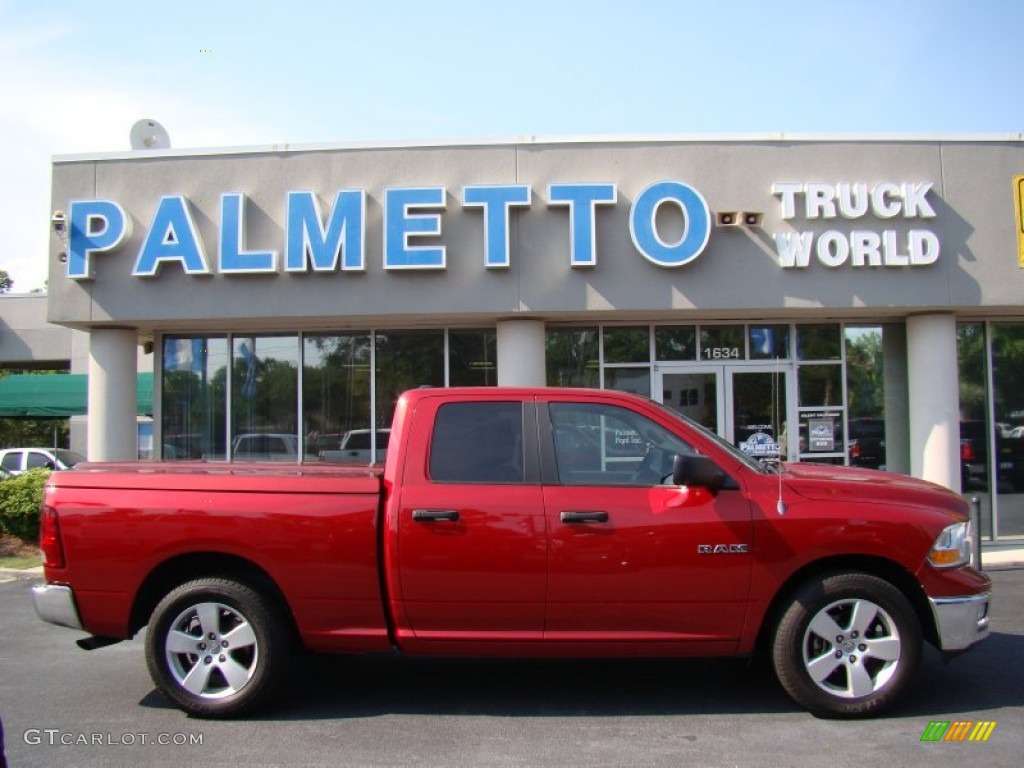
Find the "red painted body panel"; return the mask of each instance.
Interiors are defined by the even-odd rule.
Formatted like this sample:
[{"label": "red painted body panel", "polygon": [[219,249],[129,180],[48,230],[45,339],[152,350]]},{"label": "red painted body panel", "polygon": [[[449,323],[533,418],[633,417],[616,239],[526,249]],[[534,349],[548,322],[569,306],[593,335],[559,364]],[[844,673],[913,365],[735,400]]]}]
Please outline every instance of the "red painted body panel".
[{"label": "red painted body panel", "polygon": [[[66,567],[46,570],[47,581],[71,586],[86,629],[96,635],[127,637],[133,604],[150,573],[176,558],[201,553],[242,559],[265,572],[284,596],[305,644],[312,649],[351,652],[382,650],[394,646],[411,653],[547,655],[722,654],[750,652],[779,588],[801,571],[836,558],[856,557],[886,562],[913,577],[930,597],[974,595],[989,590],[988,578],[967,567],[937,571],[925,559],[941,529],[966,517],[964,500],[935,486],[886,473],[791,465],[781,477],[753,470],[707,435],[683,423],[649,401],[610,391],[482,388],[406,392],[397,405],[387,460],[382,469],[319,466],[157,463],[95,465],[53,474],[46,501],[59,515]],[[524,402],[540,424],[551,401],[600,403],[628,408],[678,435],[730,475],[736,487],[714,493],[694,487],[562,485],[547,479],[513,484],[438,483],[429,478],[428,461],[435,415],[441,405],[454,400]],[[582,509],[608,512],[608,523],[565,524],[561,512]],[[425,523],[412,517],[414,509],[458,512],[458,520]],[[524,437],[544,444],[542,428]]]},{"label": "red painted body panel", "polygon": [[[388,512],[398,518],[397,541],[400,555],[394,581],[402,597],[402,622],[411,632],[408,641],[442,639],[451,634],[485,639],[513,634],[519,639],[540,639],[543,627],[547,572],[547,539],[540,486],[531,484],[497,485],[439,483],[429,480],[426,463],[436,411],[447,399],[434,396],[418,404],[403,443],[406,452],[400,487]],[[412,520],[413,509],[440,509],[458,512],[458,521],[427,523]]]},{"label": "red painted body panel", "polygon": [[308,646],[315,648],[364,650],[369,647],[389,648],[383,611],[376,550],[380,473],[367,470],[302,471],[276,465],[228,470],[199,464],[189,471],[177,464],[87,466],[84,471],[55,473],[46,501],[59,512],[67,567],[46,572],[49,582],[72,584],[87,630],[97,635],[127,636],[131,606],[145,577],[159,565],[184,554],[213,553],[238,557],[253,563],[269,575],[285,595]]},{"label": "red painted body panel", "polygon": [[[607,488],[546,486],[545,499],[551,537],[548,602],[545,638],[565,641],[590,637],[624,640],[674,642],[682,648],[689,642],[720,642],[721,653],[733,652],[743,622],[749,590],[751,561],[748,555],[712,556],[699,554],[697,545],[712,542],[730,544],[750,542],[750,505],[739,491],[714,495],[705,491],[663,487],[645,488],[623,487]],[[606,525],[570,525],[560,522],[560,511],[595,508],[608,512],[611,523]]]}]

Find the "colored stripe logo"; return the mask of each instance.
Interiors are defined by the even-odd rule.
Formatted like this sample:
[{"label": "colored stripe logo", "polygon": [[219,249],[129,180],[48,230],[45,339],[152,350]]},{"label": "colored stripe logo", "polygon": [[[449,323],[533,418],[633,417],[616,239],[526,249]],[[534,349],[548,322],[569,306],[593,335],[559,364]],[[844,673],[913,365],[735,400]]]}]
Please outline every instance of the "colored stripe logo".
[{"label": "colored stripe logo", "polygon": [[997,721],[931,721],[923,732],[920,741],[925,742],[936,742],[940,741],[955,742],[972,741],[981,742],[988,741],[997,725]]}]

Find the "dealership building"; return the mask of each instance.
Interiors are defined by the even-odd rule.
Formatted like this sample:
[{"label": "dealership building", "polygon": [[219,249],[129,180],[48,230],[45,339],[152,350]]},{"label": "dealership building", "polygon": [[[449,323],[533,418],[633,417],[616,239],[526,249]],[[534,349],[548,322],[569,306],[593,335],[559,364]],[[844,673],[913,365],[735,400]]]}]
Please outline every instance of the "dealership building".
[{"label": "dealership building", "polygon": [[132,458],[137,451],[136,378],[140,353],[154,354],[154,452],[167,458],[319,460],[347,442],[380,454],[397,394],[411,387],[471,385],[586,386],[636,391],[690,416],[756,457],[868,466],[906,473],[980,496],[985,535],[997,541],[1024,535],[1024,363],[1024,250],[1019,183],[1024,171],[1024,139],[1017,134],[949,137],[697,136],[541,140],[533,137],[478,142],[162,150],[61,157],[54,159],[48,321],[88,334],[88,456],[95,460]]}]

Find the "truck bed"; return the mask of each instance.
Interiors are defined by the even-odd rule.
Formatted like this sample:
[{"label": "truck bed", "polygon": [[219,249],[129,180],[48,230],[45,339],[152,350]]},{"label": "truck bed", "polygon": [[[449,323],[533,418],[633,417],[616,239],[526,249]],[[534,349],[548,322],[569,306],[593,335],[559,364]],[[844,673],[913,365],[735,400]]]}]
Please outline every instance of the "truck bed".
[{"label": "truck bed", "polygon": [[291,611],[307,647],[325,651],[388,645],[378,570],[378,529],[382,471],[376,468],[329,465],[297,465],[274,463],[140,462],[84,464],[78,469],[55,473],[51,480],[67,554],[65,569],[48,569],[50,582],[75,584],[81,615],[90,618],[86,630],[98,636],[126,637],[138,630],[148,616],[132,610],[132,604],[151,607],[145,597],[147,590],[158,592],[160,580],[172,581],[201,558],[229,569],[245,568],[264,575],[289,597]]}]

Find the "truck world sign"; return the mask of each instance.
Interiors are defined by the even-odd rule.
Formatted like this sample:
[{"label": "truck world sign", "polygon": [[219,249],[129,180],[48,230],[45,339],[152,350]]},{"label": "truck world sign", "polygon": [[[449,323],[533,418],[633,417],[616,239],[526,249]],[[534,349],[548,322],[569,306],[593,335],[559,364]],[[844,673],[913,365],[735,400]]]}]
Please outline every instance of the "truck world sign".
[{"label": "truck world sign", "polygon": [[[791,232],[774,235],[780,265],[784,268],[807,267],[813,253],[822,265],[832,268],[849,264],[854,267],[879,267],[927,266],[936,262],[940,252],[940,242],[933,231],[922,229],[910,229],[901,244],[896,229],[875,230],[859,228],[846,233],[831,228],[817,236],[817,242],[813,231]],[[799,209],[805,220],[861,220],[871,214],[878,219],[932,219],[937,215],[926,197],[932,186],[930,182],[904,183],[882,182],[873,185],[843,182],[835,185],[820,183],[775,183],[771,191],[781,201],[781,217],[785,220],[795,220]]]},{"label": "truck world sign", "polygon": [[[246,248],[246,195],[240,191],[221,194],[215,266],[199,231],[191,202],[184,194],[161,197],[145,232],[131,272],[136,277],[156,277],[162,268],[177,268],[190,275],[274,274],[283,271],[289,273],[362,272],[366,270],[367,190],[356,188],[338,190],[326,216],[316,193],[307,189],[286,192],[283,251]],[[652,183],[635,196],[629,211],[629,231],[634,248],[644,259],[662,268],[677,268],[690,263],[703,253],[709,241],[713,221],[706,199],[691,185],[673,179]],[[831,229],[816,236],[814,231],[775,233],[774,238],[781,268],[807,268],[813,255],[823,266],[922,266],[934,263],[939,255],[939,239],[929,230],[910,230],[901,244],[895,230],[858,229],[847,234]],[[926,199],[931,183],[829,184],[776,183],[771,189],[781,204],[781,219],[796,219],[799,202],[805,219],[910,218],[932,218],[936,214]],[[382,264],[386,271],[447,269],[447,248],[435,240],[442,235],[441,215],[447,206],[448,194],[445,186],[384,188]],[[93,257],[123,248],[132,237],[133,219],[117,201],[98,199],[70,202],[67,262],[67,277],[84,281],[94,277]],[[533,194],[529,184],[463,186],[461,207],[483,213],[482,259],[484,268],[497,271],[511,267],[510,224],[514,209],[531,208]],[[597,266],[596,220],[599,206],[614,206],[619,202],[616,183],[553,183],[547,186],[547,207],[567,209],[569,216],[569,266],[577,269]],[[675,209],[682,221],[682,233],[665,238],[658,225],[658,215],[664,205]]]}]

